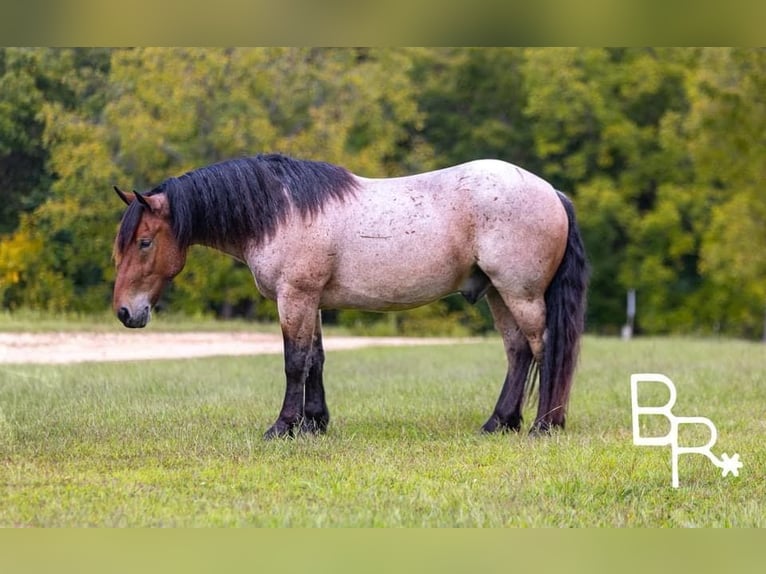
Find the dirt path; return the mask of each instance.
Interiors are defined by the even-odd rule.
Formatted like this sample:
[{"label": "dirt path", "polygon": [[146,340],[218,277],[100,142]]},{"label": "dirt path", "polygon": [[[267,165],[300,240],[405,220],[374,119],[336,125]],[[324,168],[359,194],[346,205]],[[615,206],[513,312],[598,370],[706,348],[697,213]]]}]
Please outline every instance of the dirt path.
[{"label": "dirt path", "polygon": [[[123,361],[213,356],[269,354],[282,354],[282,339],[280,334],[254,333],[168,333],[126,332],[119,333],[0,333],[0,363],[18,363],[56,364],[99,361]],[[334,336],[324,338],[325,349],[329,351],[375,346],[454,344],[468,340],[441,338],[349,337]]]}]

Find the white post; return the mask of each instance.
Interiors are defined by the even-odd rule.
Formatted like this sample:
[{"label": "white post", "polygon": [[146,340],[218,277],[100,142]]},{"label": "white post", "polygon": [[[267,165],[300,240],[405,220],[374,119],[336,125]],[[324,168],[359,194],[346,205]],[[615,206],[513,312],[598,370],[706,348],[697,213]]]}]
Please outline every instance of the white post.
[{"label": "white post", "polygon": [[623,326],[622,333],[622,337],[625,341],[631,339],[633,335],[634,325],[634,321],[636,313],[636,289],[630,289],[627,293],[626,307],[627,323]]}]

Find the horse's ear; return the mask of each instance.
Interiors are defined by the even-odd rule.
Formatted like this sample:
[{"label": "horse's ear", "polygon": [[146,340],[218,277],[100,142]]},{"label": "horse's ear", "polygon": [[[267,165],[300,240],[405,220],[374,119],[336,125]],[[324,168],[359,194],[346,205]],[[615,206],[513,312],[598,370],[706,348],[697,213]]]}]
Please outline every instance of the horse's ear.
[{"label": "horse's ear", "polygon": [[134,196],[137,201],[142,205],[151,211],[152,211],[152,207],[151,206],[147,200],[147,198],[142,195],[138,193],[134,190]]},{"label": "horse's ear", "polygon": [[144,195],[134,192],[134,195],[137,201],[155,215],[165,218],[169,218],[170,214],[167,198],[164,194]]},{"label": "horse's ear", "polygon": [[115,185],[114,188],[115,191],[120,198],[126,205],[130,205],[133,201],[135,198],[135,193],[133,197],[129,196]]}]

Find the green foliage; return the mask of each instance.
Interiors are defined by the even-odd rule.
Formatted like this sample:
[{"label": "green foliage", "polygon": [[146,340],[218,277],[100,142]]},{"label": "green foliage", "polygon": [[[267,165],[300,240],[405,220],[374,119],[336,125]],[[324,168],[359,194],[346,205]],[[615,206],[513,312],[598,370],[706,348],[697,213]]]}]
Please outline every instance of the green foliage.
[{"label": "green foliage", "polygon": [[419,91],[419,104],[424,113],[424,131],[428,142],[434,145],[439,165],[450,165],[474,159],[493,157],[508,159],[535,172],[540,164],[532,151],[531,134],[523,114],[526,98],[526,88],[522,69],[524,51],[517,48],[500,49],[452,49],[430,50],[417,55],[413,78]]},{"label": "green foliage", "polygon": [[[113,184],[145,191],[169,176],[224,158],[273,151],[338,163],[366,176],[392,177],[483,157],[503,158],[541,174],[574,199],[593,270],[588,318],[590,330],[613,333],[623,324],[625,291],[638,289],[638,329],[644,332],[721,332],[750,337],[761,336],[766,298],[766,197],[759,188],[764,178],[766,57],[764,49],[438,48],[403,49],[249,48],[25,49],[0,49],[0,251],[0,306],[79,311],[107,309],[113,272],[110,246],[122,206],[110,191]],[[273,320],[276,309],[256,293],[246,268],[224,257],[197,249],[162,305],[191,314],[239,315]],[[442,322],[439,332],[485,330],[492,324],[486,310],[476,313],[462,300],[452,300],[391,318],[339,312],[338,319],[349,326],[369,324],[371,330],[426,330]]]},{"label": "green foliage", "polygon": [[766,194],[762,188],[766,177],[766,104],[762,96],[766,87],[766,50],[727,49],[723,50],[706,50],[703,54],[700,76],[696,87],[699,96],[690,115],[691,149],[700,177],[700,183],[705,186],[712,207],[708,226],[703,231],[700,253],[701,267],[711,285],[711,304],[717,325],[724,331],[735,329],[748,336],[758,336],[763,328],[766,309]]},{"label": "green foliage", "polygon": [[21,213],[31,210],[44,199],[47,180],[44,165],[47,153],[41,142],[41,134],[44,127],[38,116],[44,98],[36,84],[39,54],[30,50],[3,48],[0,52],[0,92],[2,96],[0,103],[0,199],[0,234],[12,231],[18,223]]}]

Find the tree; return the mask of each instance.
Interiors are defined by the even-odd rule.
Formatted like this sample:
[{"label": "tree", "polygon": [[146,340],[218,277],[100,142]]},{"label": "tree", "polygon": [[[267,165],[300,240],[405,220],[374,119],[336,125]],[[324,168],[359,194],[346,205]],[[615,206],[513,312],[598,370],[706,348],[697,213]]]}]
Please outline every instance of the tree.
[{"label": "tree", "polygon": [[719,330],[754,337],[762,334],[766,309],[766,194],[762,189],[766,178],[766,106],[763,96],[766,85],[766,49],[708,49],[703,51],[701,64],[694,83],[695,99],[688,121],[689,143],[697,174],[697,185],[705,191],[712,206],[709,224],[704,231],[700,256],[700,266],[710,284],[708,306],[708,313]]},{"label": "tree", "polygon": [[40,62],[42,56],[40,50],[12,48],[0,48],[0,91],[3,95],[0,105],[0,194],[0,234],[11,232],[18,224],[20,215],[33,209],[46,198],[49,179],[45,170],[46,150],[41,140],[44,125],[39,116],[44,96],[37,85],[41,77]]},{"label": "tree", "polygon": [[540,165],[532,151],[531,132],[523,112],[526,102],[526,89],[522,72],[524,53],[520,48],[485,49],[458,49],[435,49],[418,53],[413,71],[413,78],[419,92],[419,105],[424,114],[423,131],[429,143],[433,146],[440,165],[448,165],[488,157],[507,160],[534,171]]},{"label": "tree", "polygon": [[[101,50],[64,50],[42,49],[23,52],[26,75],[36,77],[35,84],[37,88],[35,121],[44,127],[28,144],[43,150],[44,166],[37,167],[38,181],[48,181],[44,194],[47,200],[25,215],[21,215],[15,233],[0,244],[0,298],[6,307],[29,306],[59,311],[67,309],[99,309],[106,289],[104,271],[107,267],[110,249],[107,231],[111,226],[105,205],[93,191],[114,173],[103,131],[88,120],[103,104],[105,79],[108,73],[108,54]],[[27,191],[34,198],[35,192]]]}]

